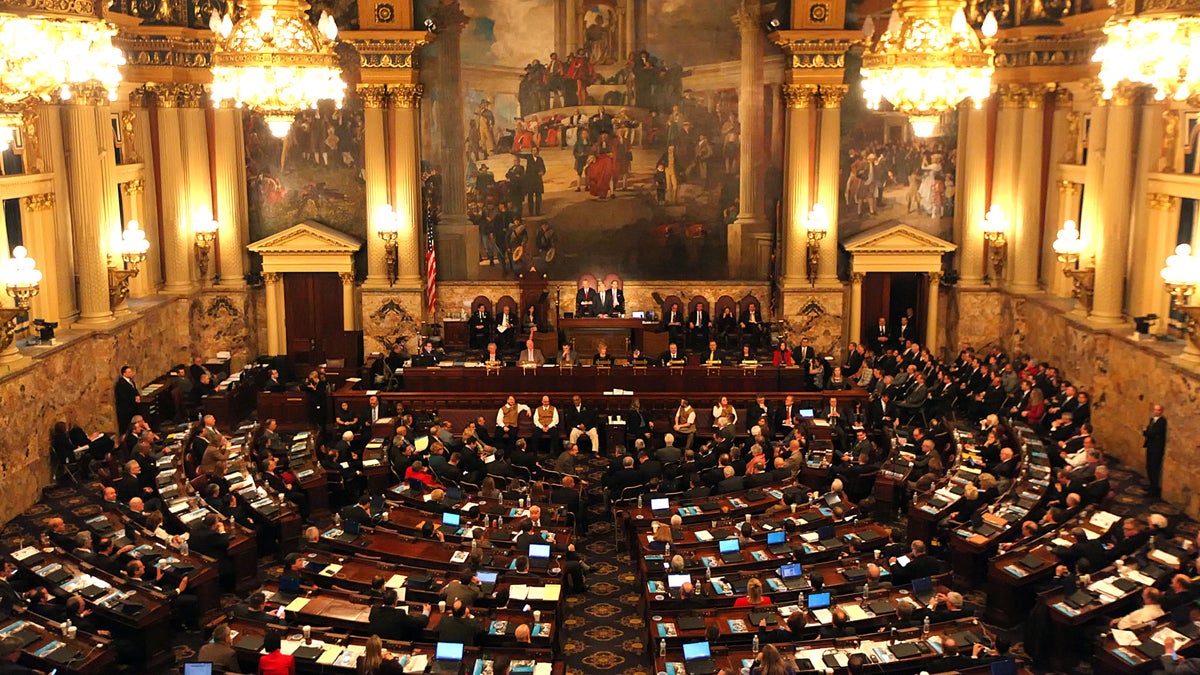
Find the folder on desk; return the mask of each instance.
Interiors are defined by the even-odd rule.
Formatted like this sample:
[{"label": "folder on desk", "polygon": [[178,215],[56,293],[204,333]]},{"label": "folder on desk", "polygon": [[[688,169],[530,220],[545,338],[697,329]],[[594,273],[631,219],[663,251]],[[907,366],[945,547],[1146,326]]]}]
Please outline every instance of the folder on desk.
[{"label": "folder on desk", "polygon": [[310,599],[306,597],[297,597],[287,604],[285,608],[286,612],[300,612],[310,601]]}]

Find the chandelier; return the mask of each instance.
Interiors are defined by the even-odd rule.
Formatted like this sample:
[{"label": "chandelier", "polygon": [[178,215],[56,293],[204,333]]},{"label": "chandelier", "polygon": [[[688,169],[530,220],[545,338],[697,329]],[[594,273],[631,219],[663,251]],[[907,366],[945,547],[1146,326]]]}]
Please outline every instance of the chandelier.
[{"label": "chandelier", "polygon": [[[989,96],[994,65],[991,44],[998,27],[994,14],[989,12],[982,26],[983,41],[966,21],[962,0],[896,0],[885,33],[864,52],[861,71],[864,96],[869,108],[877,109],[884,98],[898,111],[907,115],[917,136],[927,137],[933,134],[940,116],[953,110],[965,99],[971,98],[977,107]],[[874,36],[876,26],[869,17],[863,27],[869,43]]]},{"label": "chandelier", "polygon": [[1110,98],[1114,88],[1122,82],[1148,85],[1155,89],[1157,100],[1163,100],[1169,96],[1181,101],[1200,91],[1200,17],[1169,14],[1157,14],[1153,16],[1114,16],[1105,25],[1106,42],[1097,49],[1092,61],[1101,63],[1099,79],[1103,87],[1103,98]]},{"label": "chandelier", "polygon": [[231,99],[237,107],[249,107],[263,115],[272,134],[281,138],[286,136],[296,113],[316,108],[319,100],[332,100],[340,106],[344,96],[345,85],[334,49],[338,29],[332,17],[323,11],[316,27],[307,18],[308,3],[303,0],[249,0],[236,24],[228,13],[223,17],[214,11],[209,26],[218,36],[212,59],[212,96],[214,104]]},{"label": "chandelier", "polygon": [[71,98],[71,85],[95,85],[105,90],[110,100],[115,100],[121,78],[120,67],[126,63],[122,52],[111,43],[116,30],[107,23],[84,17],[19,16],[11,14],[0,14],[0,143],[11,140],[21,123],[20,106],[31,99],[48,100],[56,94],[63,100]]}]

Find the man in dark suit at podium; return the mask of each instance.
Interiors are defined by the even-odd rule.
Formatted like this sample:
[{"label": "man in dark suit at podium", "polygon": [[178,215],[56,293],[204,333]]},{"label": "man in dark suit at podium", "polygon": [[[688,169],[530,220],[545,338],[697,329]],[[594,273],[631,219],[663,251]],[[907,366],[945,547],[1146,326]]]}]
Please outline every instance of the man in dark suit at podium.
[{"label": "man in dark suit at podium", "polygon": [[581,285],[577,292],[576,299],[576,316],[581,317],[595,317],[600,310],[600,299],[595,289],[591,288],[589,279],[585,279],[581,281]]},{"label": "man in dark suit at podium", "polygon": [[688,328],[693,347],[698,348],[707,343],[712,325],[712,319],[709,313],[705,309],[702,303],[697,302],[694,309],[689,316]]},{"label": "man in dark suit at podium", "polygon": [[471,325],[470,348],[475,349],[482,350],[490,340],[490,334],[493,322],[491,314],[486,309],[485,305],[480,303],[476,311],[472,316]]},{"label": "man in dark suit at podium", "polygon": [[137,407],[140,402],[139,390],[134,381],[134,370],[131,366],[125,365],[120,368],[120,377],[114,387],[116,413],[118,424],[118,432],[123,433],[127,431],[132,417],[137,414]]},{"label": "man in dark suit at podium", "polygon": [[622,289],[618,287],[618,280],[613,280],[610,284],[610,288],[604,291],[602,305],[604,314],[613,317],[619,316],[625,314],[625,298]]}]

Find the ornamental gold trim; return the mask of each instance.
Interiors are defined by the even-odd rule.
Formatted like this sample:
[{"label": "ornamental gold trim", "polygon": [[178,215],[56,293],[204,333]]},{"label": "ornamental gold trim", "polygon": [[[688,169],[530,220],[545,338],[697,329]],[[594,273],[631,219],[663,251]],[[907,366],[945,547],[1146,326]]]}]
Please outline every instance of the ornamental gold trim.
[{"label": "ornamental gold trim", "polygon": [[32,212],[44,211],[53,208],[55,204],[55,198],[54,193],[43,193],[26,196],[22,198],[22,202],[26,209]]},{"label": "ornamental gold trim", "polygon": [[822,108],[840,108],[848,92],[849,86],[844,85],[820,85],[820,100]]},{"label": "ornamental gold trim", "polygon": [[418,107],[420,99],[423,93],[423,86],[418,84],[407,84],[390,88],[390,96],[392,103],[396,108],[409,109]]},{"label": "ornamental gold trim", "polygon": [[813,107],[819,91],[819,86],[811,84],[785,84],[781,86],[781,91],[786,108],[799,109],[805,109]]}]

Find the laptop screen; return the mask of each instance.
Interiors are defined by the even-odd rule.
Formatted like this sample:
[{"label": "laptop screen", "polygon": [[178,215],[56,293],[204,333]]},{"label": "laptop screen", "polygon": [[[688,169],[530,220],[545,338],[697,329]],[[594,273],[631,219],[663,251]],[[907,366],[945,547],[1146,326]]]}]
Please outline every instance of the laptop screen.
[{"label": "laptop screen", "polygon": [[200,663],[188,663],[183,665],[182,675],[212,675],[213,671],[213,664],[210,662],[204,662]]},{"label": "laptop screen", "polygon": [[821,527],[817,530],[818,538],[822,540],[835,538],[835,529],[833,525],[827,525]]},{"label": "laptop screen", "polygon": [[356,535],[361,533],[361,523],[356,520],[345,520],[343,523],[343,529],[345,533]]},{"label": "laptop screen", "polygon": [[645,311],[635,311],[631,313],[631,317],[635,319],[645,319]]},{"label": "laptop screen", "polygon": [[300,580],[298,577],[283,576],[285,577],[280,577],[278,584],[279,591],[285,593],[299,593],[301,589]]},{"label": "laptop screen", "polygon": [[442,522],[443,524],[458,527],[461,523],[461,517],[459,513],[446,512],[443,513]]},{"label": "laptop screen", "polygon": [[669,498],[655,498],[650,500],[650,506],[653,511],[669,510]]},{"label": "laptop screen", "polygon": [[481,583],[495,583],[498,577],[498,572],[494,571],[481,571],[476,572],[476,576]]},{"label": "laptop screen", "polygon": [[805,419],[810,419],[814,417],[814,409],[800,409],[799,412],[800,416]]},{"label": "laptop screen", "polygon": [[785,579],[798,577],[802,575],[802,566],[798,563],[792,563],[780,567],[780,576]]},{"label": "laptop screen", "polygon": [[371,502],[371,509],[373,513],[377,513],[383,510],[385,503],[385,496],[381,493],[372,497]]},{"label": "laptop screen", "polygon": [[829,607],[831,600],[831,594],[828,592],[824,592],[820,593],[815,593],[809,596],[808,607],[813,610],[827,608]]},{"label": "laptop screen", "polygon": [[436,660],[457,660],[461,661],[464,653],[464,643],[438,642],[436,646]]},{"label": "laptop screen", "polygon": [[834,505],[840,502],[840,497],[835,493],[831,492],[826,494],[824,499],[828,505]]},{"label": "laptop screen", "polygon": [[690,581],[691,579],[690,574],[669,574],[667,578],[669,588],[677,588]]},{"label": "laptop screen", "polygon": [[706,641],[701,642],[689,643],[683,644],[683,652],[685,660],[690,660],[711,658],[710,644]]},{"label": "laptop screen", "polygon": [[724,539],[719,542],[719,549],[720,553],[730,553],[740,551],[739,540],[735,538],[731,539]]},{"label": "laptop screen", "polygon": [[529,557],[534,558],[549,558],[550,554],[550,544],[529,544]]},{"label": "laptop screen", "polygon": [[991,675],[1017,675],[1018,671],[1016,661],[1009,659],[1005,659],[999,661],[993,662],[990,669]]},{"label": "laptop screen", "polygon": [[932,581],[930,577],[914,578],[912,584],[913,592],[919,594],[929,592],[933,590]]},{"label": "laptop screen", "polygon": [[768,545],[784,544],[786,541],[786,532],[780,530],[774,531],[768,533],[766,541]]}]

